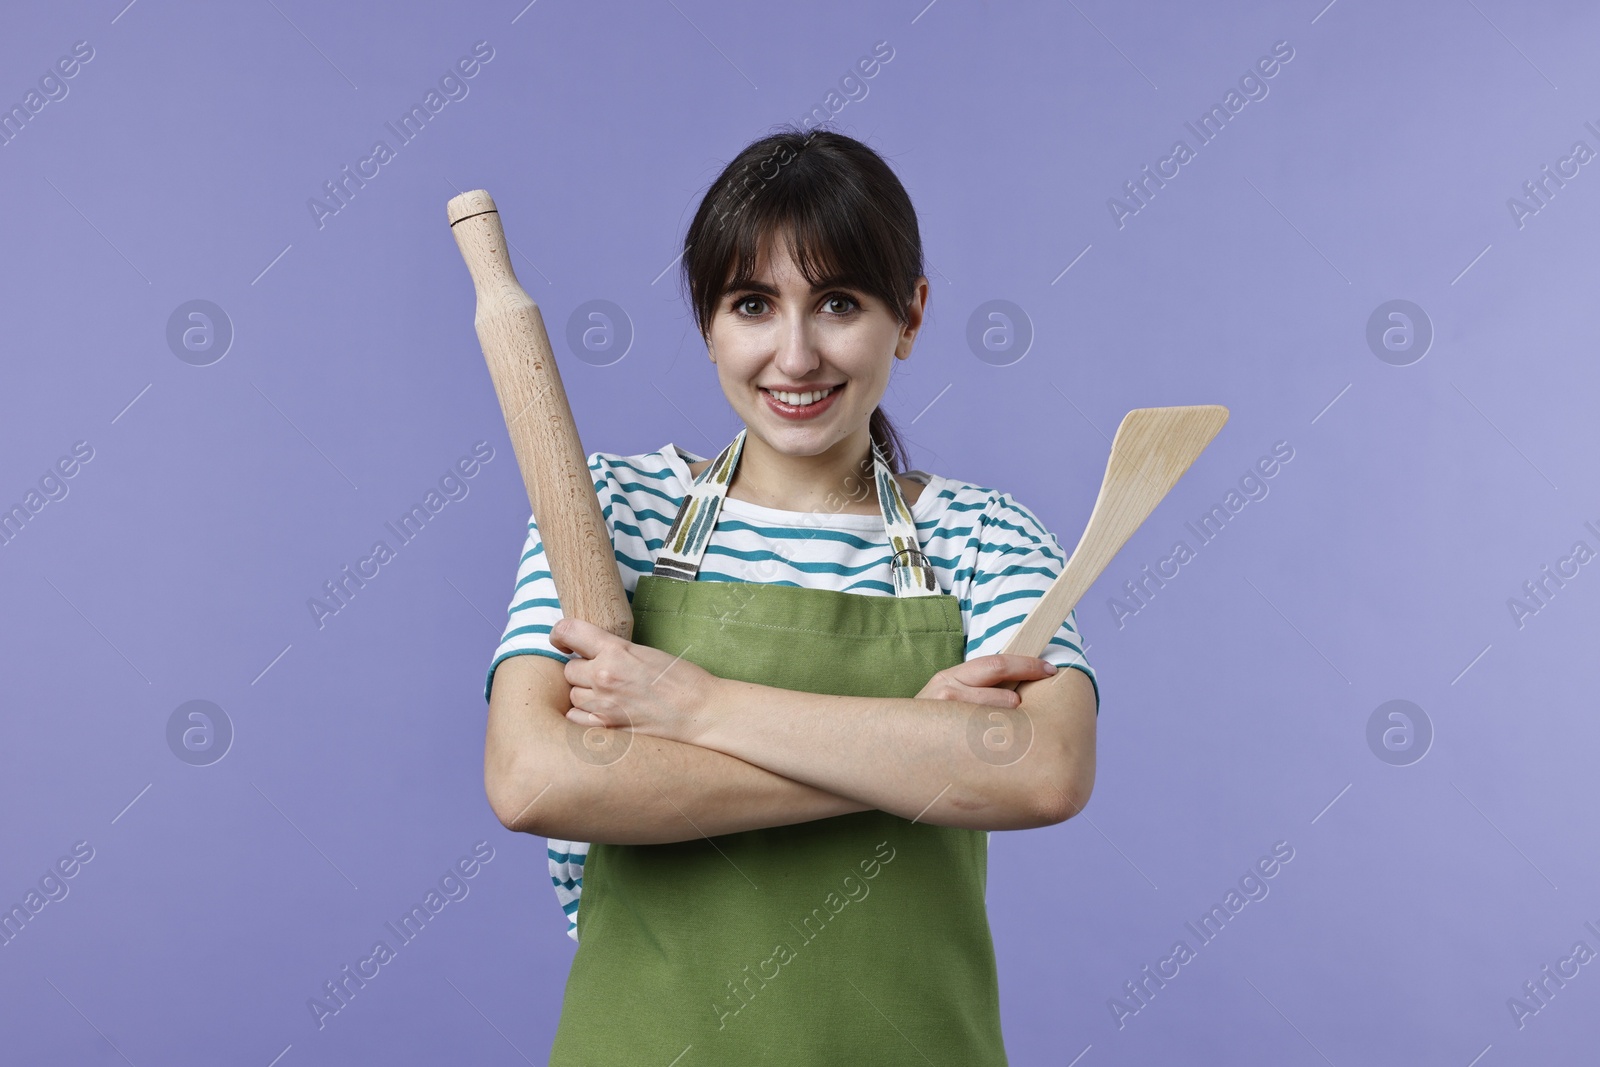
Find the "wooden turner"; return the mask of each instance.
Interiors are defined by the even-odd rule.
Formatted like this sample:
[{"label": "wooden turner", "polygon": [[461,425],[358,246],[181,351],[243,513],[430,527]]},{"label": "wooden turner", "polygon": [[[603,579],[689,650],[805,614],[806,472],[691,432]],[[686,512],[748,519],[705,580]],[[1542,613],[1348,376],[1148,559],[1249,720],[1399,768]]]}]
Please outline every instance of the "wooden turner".
[{"label": "wooden turner", "polygon": [[1039,657],[1086,591],[1229,419],[1228,408],[1218,405],[1134,409],[1125,416],[1115,436],[1102,485],[1084,533],[1062,571],[1002,651],[1006,653]]}]

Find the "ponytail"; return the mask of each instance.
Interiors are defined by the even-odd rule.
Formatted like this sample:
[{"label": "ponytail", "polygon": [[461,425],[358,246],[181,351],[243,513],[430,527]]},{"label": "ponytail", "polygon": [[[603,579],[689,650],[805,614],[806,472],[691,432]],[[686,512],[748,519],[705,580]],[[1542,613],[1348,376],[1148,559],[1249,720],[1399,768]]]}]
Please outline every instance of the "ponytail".
[{"label": "ponytail", "polygon": [[883,452],[891,473],[903,473],[910,453],[902,437],[881,406],[874,409],[869,422],[869,430],[872,440]]}]

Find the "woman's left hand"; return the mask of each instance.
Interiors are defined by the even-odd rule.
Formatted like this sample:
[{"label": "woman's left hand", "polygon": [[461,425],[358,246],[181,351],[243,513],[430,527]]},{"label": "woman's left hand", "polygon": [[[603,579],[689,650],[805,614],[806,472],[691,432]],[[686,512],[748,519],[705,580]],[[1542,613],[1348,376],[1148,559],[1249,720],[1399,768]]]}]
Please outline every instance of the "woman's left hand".
[{"label": "woman's left hand", "polygon": [[704,712],[715,676],[692,662],[648,646],[633,643],[588,622],[564,617],[551,628],[551,643],[561,651],[575,656],[565,664],[564,675],[572,690],[567,718],[578,725],[623,728],[672,740],[688,740],[698,713]]}]

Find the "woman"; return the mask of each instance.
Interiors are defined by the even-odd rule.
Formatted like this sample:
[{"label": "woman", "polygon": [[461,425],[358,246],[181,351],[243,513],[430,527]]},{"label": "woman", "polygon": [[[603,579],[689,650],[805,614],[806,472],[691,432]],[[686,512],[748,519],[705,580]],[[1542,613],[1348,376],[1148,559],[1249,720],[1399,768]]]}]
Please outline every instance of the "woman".
[{"label": "woman", "polygon": [[894,360],[908,358],[929,296],[916,217],[902,184],[871,148],[833,131],[786,131],[750,144],[711,185],[684,239],[683,278],[720,385],[745,428],[713,459],[669,445],[649,455],[588,457],[636,621],[631,642],[561,613],[532,521],[505,634],[490,669],[486,785],[492,806],[508,828],[549,836],[552,876],[577,941],[551,1064],[1004,1064],[994,955],[984,904],[988,831],[1045,826],[1076,814],[1092,790],[1098,690],[1070,617],[1041,658],[997,654],[1065,563],[1056,539],[1007,493],[899,467],[906,450],[879,407]]}]

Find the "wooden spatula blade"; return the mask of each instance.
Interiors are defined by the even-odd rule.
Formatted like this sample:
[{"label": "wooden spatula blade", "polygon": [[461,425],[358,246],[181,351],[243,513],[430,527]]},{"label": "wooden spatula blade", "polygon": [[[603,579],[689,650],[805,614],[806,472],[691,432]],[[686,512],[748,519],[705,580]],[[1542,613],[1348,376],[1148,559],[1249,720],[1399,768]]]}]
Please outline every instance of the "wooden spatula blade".
[{"label": "wooden spatula blade", "polygon": [[1220,405],[1133,409],[1124,417],[1115,438],[1102,485],[1090,523],[1092,527],[1103,505],[1107,529],[1124,531],[1111,552],[1118,550],[1164,498],[1228,420],[1228,409]]},{"label": "wooden spatula blade", "polygon": [[1098,579],[1113,558],[1225,424],[1230,412],[1221,404],[1135,409],[1126,414],[1115,436],[1102,485],[1085,531],[1063,570],[1003,650],[1007,653],[1039,657],[1084,593]]}]

